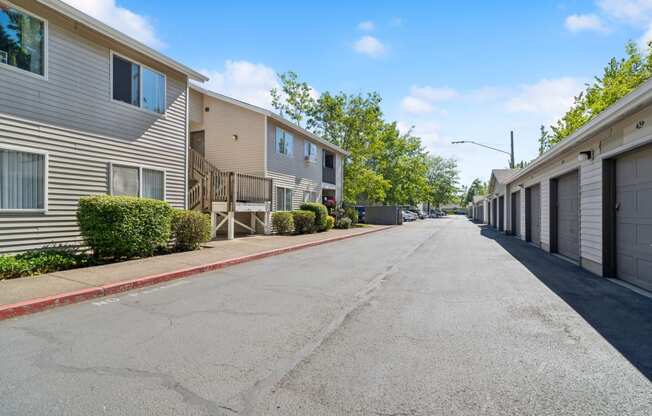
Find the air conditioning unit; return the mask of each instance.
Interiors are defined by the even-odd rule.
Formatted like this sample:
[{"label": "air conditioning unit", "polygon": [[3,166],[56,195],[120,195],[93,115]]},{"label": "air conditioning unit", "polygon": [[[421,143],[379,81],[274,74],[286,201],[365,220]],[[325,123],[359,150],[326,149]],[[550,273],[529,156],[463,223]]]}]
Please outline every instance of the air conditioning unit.
[{"label": "air conditioning unit", "polygon": [[305,157],[304,155],[304,159],[307,163],[308,162],[312,161],[312,158],[310,156],[306,155]]}]

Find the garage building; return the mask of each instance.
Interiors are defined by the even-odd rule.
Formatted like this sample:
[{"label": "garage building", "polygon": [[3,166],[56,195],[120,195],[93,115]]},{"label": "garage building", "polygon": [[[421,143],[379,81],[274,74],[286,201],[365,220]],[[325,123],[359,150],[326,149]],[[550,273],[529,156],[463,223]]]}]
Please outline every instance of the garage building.
[{"label": "garage building", "polygon": [[510,176],[505,187],[507,232],[577,264],[598,275],[617,278],[648,290],[652,290],[652,81],[649,81],[604,111],[580,129],[524,168]]}]

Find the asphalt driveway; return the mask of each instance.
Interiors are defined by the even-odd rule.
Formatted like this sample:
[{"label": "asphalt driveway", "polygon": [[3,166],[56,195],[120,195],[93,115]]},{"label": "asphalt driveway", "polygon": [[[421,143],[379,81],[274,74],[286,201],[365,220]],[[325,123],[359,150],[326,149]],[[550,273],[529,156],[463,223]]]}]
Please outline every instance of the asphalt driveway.
[{"label": "asphalt driveway", "polygon": [[482,415],[648,415],[652,413],[652,300],[600,278],[516,240],[478,226],[461,217],[422,221],[379,233],[254,262],[112,298],[70,306],[0,323],[0,414],[108,415]]}]

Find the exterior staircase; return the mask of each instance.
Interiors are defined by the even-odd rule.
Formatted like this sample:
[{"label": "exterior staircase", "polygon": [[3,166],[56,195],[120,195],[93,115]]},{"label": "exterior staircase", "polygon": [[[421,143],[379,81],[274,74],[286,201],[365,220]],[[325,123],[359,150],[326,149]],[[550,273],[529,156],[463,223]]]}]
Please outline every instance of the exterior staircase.
[{"label": "exterior staircase", "polygon": [[[210,213],[214,225],[213,234],[226,223],[228,239],[234,238],[236,223],[254,233],[256,229],[256,222],[262,223],[264,229],[268,230],[268,219],[271,209],[273,182],[271,178],[234,172],[226,172],[218,169],[208,161],[197,151],[189,148],[188,179],[188,203],[189,209]],[[235,219],[236,212],[248,212],[251,216],[251,223],[247,225]],[[261,221],[256,215],[261,212],[265,212],[265,221]],[[220,217],[224,218],[218,225],[217,221]]]}]

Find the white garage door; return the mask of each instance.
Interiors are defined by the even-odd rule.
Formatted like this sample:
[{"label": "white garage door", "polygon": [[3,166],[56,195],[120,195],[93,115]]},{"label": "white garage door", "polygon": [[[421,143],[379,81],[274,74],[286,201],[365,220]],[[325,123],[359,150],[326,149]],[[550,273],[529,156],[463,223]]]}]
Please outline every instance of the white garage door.
[{"label": "white garage door", "polygon": [[638,150],[616,160],[616,264],[618,277],[652,291],[652,145],[643,149]]}]

